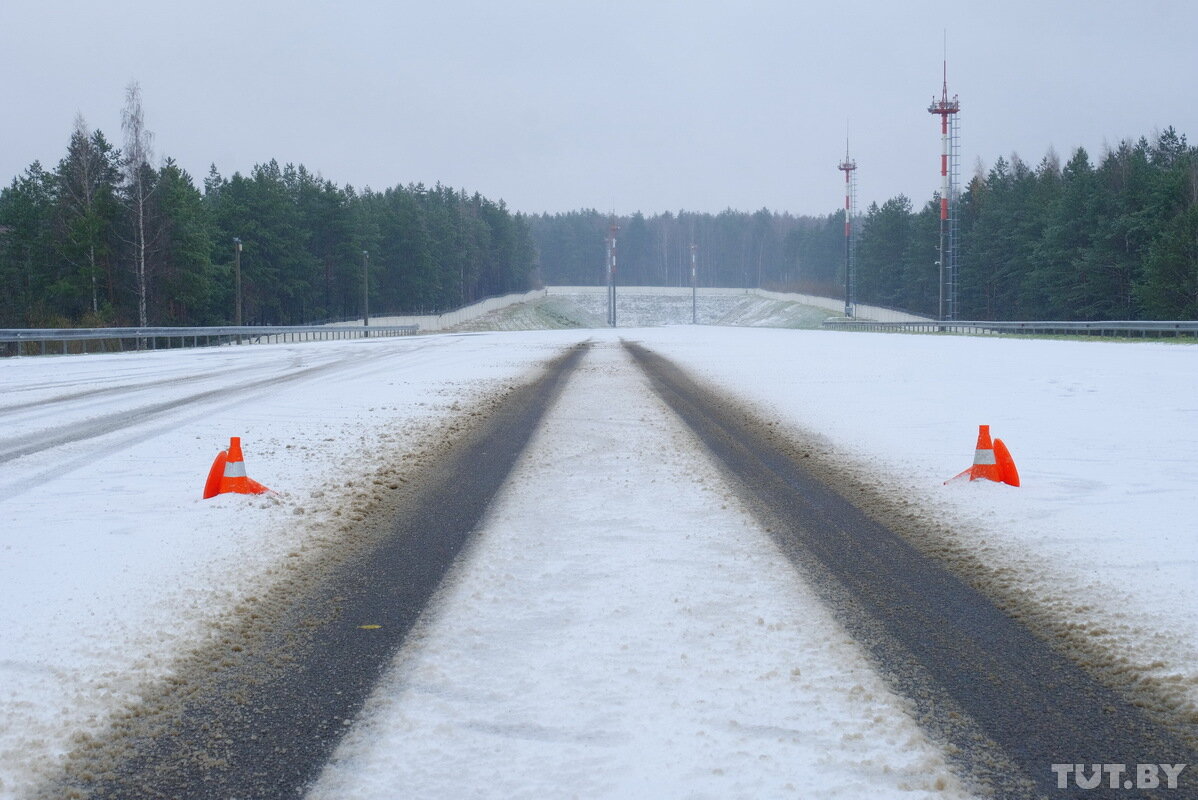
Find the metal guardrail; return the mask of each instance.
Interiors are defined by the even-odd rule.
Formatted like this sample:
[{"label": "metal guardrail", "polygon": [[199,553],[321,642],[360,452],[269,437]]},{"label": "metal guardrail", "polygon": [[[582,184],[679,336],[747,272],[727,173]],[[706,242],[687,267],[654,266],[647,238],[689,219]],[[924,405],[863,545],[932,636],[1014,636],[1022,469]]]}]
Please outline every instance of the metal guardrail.
[{"label": "metal guardrail", "polygon": [[873,322],[867,320],[829,319],[822,324],[825,328],[843,330],[961,333],[979,335],[998,335],[1019,334],[1045,336],[1068,335],[1136,337],[1198,336],[1198,321],[1107,321],[1085,322],[1050,321],[1022,321],[1018,322],[970,321]]},{"label": "metal guardrail", "polygon": [[419,328],[418,324],[397,326],[239,326],[203,327],[0,329],[0,355],[12,356],[125,351],[209,346],[403,336],[415,334]]}]

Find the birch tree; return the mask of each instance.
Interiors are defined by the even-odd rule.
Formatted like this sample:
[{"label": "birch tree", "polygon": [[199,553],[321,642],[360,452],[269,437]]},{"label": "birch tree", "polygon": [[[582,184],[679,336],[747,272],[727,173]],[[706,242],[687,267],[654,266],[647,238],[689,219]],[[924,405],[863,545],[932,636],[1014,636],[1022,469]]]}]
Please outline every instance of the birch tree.
[{"label": "birch tree", "polygon": [[152,134],[145,127],[139,82],[133,81],[127,86],[125,107],[122,111],[122,128],[125,138],[125,164],[128,194],[132,218],[134,267],[138,305],[138,323],[140,327],[148,326],[147,299],[148,294],[147,255],[149,247],[147,236],[147,217],[149,196],[152,191],[152,182],[147,180],[151,171],[149,164],[152,151]]}]

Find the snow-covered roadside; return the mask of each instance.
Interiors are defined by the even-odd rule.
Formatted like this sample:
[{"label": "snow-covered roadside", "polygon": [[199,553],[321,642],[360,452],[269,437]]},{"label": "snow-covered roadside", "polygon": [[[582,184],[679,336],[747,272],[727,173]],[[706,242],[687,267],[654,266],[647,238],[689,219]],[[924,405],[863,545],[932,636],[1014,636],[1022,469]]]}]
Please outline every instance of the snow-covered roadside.
[{"label": "snow-covered roadside", "polygon": [[[946,534],[992,569],[987,578],[1005,596],[1033,599],[1050,610],[1102,670],[1133,683],[1146,682],[1198,721],[1198,545],[1194,535],[1198,494],[1198,346],[1190,344],[1050,341],[740,329],[673,328],[626,333],[780,422],[821,437],[828,452],[853,464],[858,476],[908,504],[902,511],[946,525]],[[1012,450],[1024,483],[1020,489],[980,482],[942,483],[971,464],[978,424],[987,424]]]},{"label": "snow-covered roadside", "polygon": [[[440,421],[456,416],[485,395],[532,374],[535,366],[586,334],[542,334],[518,346],[490,337],[446,336],[0,361],[0,415],[6,422],[0,443],[75,426],[83,430],[108,414],[128,419],[128,426],[0,463],[0,799],[21,798],[82,734],[102,728],[109,715],[135,698],[143,682],[165,675],[177,654],[195,644],[213,620],[280,574],[291,555],[334,545],[379,490],[372,477],[381,469],[403,470],[404,455],[425,447]],[[241,435],[249,475],[277,491],[265,497],[224,496],[199,500],[210,463],[231,435]],[[142,408],[221,388],[227,391],[144,418]]]},{"label": "snow-covered roadside", "polygon": [[936,746],[930,744],[848,638],[727,489],[702,447],[656,397],[610,333],[602,333],[519,463],[470,552],[374,697],[311,796],[315,798],[568,797],[742,797],[905,798],[965,796]]}]

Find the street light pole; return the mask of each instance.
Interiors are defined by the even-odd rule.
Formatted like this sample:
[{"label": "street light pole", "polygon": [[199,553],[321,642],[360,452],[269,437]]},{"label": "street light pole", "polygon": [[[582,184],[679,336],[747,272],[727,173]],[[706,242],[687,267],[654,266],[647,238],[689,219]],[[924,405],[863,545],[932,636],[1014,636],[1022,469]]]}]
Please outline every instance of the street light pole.
[{"label": "street light pole", "polygon": [[613,218],[607,241],[607,268],[608,290],[608,323],[612,328],[616,327],[616,253],[618,228]]},{"label": "street light pole", "polygon": [[242,242],[240,238],[234,237],[233,240],[235,252],[235,316],[234,323],[237,327],[242,325],[242,298],[240,261],[242,248]]},{"label": "street light pole", "polygon": [[364,327],[369,327],[369,292],[368,271],[369,255],[367,250],[362,250],[363,264],[363,299],[364,321]]},{"label": "street light pole", "polygon": [[696,255],[698,247],[695,243],[690,245],[691,259],[692,299],[692,324],[697,324],[697,276]]}]

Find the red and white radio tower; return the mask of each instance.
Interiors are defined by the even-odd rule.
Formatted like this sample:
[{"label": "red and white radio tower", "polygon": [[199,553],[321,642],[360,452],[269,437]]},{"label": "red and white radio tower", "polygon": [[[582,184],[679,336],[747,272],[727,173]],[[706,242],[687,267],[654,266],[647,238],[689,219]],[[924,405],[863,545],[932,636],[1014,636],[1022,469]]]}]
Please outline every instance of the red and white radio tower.
[{"label": "red and white radio tower", "polygon": [[959,102],[956,94],[950,100],[947,92],[947,63],[945,59],[942,95],[939,101],[933,100],[927,111],[941,116],[942,148],[941,164],[942,186],[940,196],[940,287],[939,316],[941,320],[957,319],[957,196],[957,180],[959,168],[958,141],[958,122]]},{"label": "red and white radio tower", "polygon": [[855,214],[856,188],[855,171],[857,166],[849,155],[848,141],[846,137],[846,158],[838,165],[838,169],[845,173],[845,204],[844,208],[845,218],[844,232],[845,236],[845,308],[844,315],[849,318],[853,317],[854,309],[852,275],[853,271],[852,220]]}]

